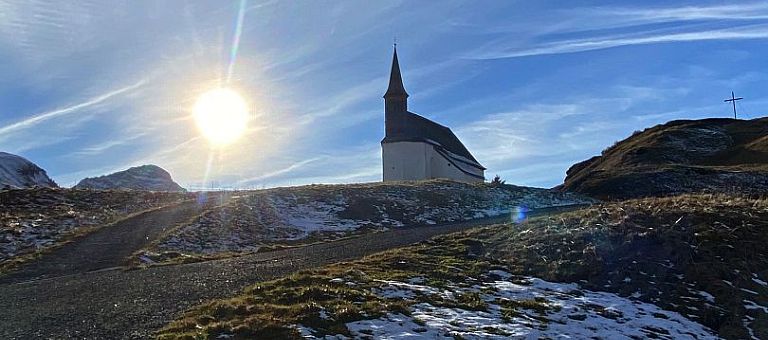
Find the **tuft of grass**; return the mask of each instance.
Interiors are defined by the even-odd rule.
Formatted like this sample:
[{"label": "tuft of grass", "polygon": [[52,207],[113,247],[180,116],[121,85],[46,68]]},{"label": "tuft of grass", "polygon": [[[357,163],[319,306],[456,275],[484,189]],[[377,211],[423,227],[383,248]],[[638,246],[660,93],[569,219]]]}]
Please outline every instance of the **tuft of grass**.
[{"label": "tuft of grass", "polygon": [[487,311],[488,305],[481,297],[480,293],[472,292],[468,292],[461,294],[457,294],[456,299],[456,307],[467,310],[480,311]]},{"label": "tuft of grass", "polygon": [[533,317],[545,323],[549,321],[545,316],[551,311],[557,311],[561,308],[558,306],[550,306],[545,299],[539,298],[532,299],[517,300],[501,299],[498,302],[501,309],[502,318],[509,323],[513,319],[522,315],[521,309],[532,310],[539,315]]}]

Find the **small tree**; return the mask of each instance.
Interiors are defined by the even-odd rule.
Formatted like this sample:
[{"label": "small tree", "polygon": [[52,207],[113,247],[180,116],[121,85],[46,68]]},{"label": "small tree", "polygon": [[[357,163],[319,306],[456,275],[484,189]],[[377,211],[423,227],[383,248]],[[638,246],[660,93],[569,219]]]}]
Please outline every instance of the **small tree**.
[{"label": "small tree", "polygon": [[504,185],[506,181],[501,179],[501,177],[497,174],[492,180],[490,183],[492,184],[490,185],[499,186]]}]

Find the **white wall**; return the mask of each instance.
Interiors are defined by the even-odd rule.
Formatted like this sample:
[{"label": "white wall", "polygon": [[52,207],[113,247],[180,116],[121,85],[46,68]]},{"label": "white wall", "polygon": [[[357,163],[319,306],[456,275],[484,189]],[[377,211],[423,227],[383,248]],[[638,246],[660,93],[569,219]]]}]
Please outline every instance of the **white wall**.
[{"label": "white wall", "polygon": [[383,175],[384,181],[408,180],[419,180],[428,178],[430,163],[426,161],[429,153],[432,146],[428,144],[419,142],[398,142],[394,143],[382,143]]},{"label": "white wall", "polygon": [[444,157],[435,150],[433,145],[421,142],[397,142],[395,143],[386,143],[382,144],[383,174],[383,181],[414,180],[418,180],[438,178],[444,178],[467,182],[482,182],[483,180],[466,174],[456,167],[456,164],[466,171],[482,176],[484,175],[482,170],[456,161],[452,164]]}]

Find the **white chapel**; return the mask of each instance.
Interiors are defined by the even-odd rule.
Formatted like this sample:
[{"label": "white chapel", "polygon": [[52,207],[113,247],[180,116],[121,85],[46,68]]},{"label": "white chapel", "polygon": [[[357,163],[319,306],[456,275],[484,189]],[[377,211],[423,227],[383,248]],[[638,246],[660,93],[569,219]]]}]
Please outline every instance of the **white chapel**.
[{"label": "white chapel", "polygon": [[383,166],[383,181],[420,180],[442,178],[465,182],[483,182],[485,169],[473,156],[449,128],[407,110],[407,99],[409,95],[405,92],[395,47],[388,89],[384,95],[385,103],[385,138],[381,141]]}]

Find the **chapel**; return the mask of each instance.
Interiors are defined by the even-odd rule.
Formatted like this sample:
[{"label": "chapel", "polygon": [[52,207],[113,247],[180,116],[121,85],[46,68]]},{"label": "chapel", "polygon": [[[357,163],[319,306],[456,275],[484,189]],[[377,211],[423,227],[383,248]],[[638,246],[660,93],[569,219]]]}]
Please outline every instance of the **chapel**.
[{"label": "chapel", "polygon": [[385,105],[385,136],[382,141],[383,181],[423,180],[440,178],[466,182],[483,182],[485,169],[473,156],[453,132],[449,128],[417,114],[408,111],[407,100],[409,96],[404,87],[398,60],[396,47],[395,46],[388,88],[384,95]]}]

